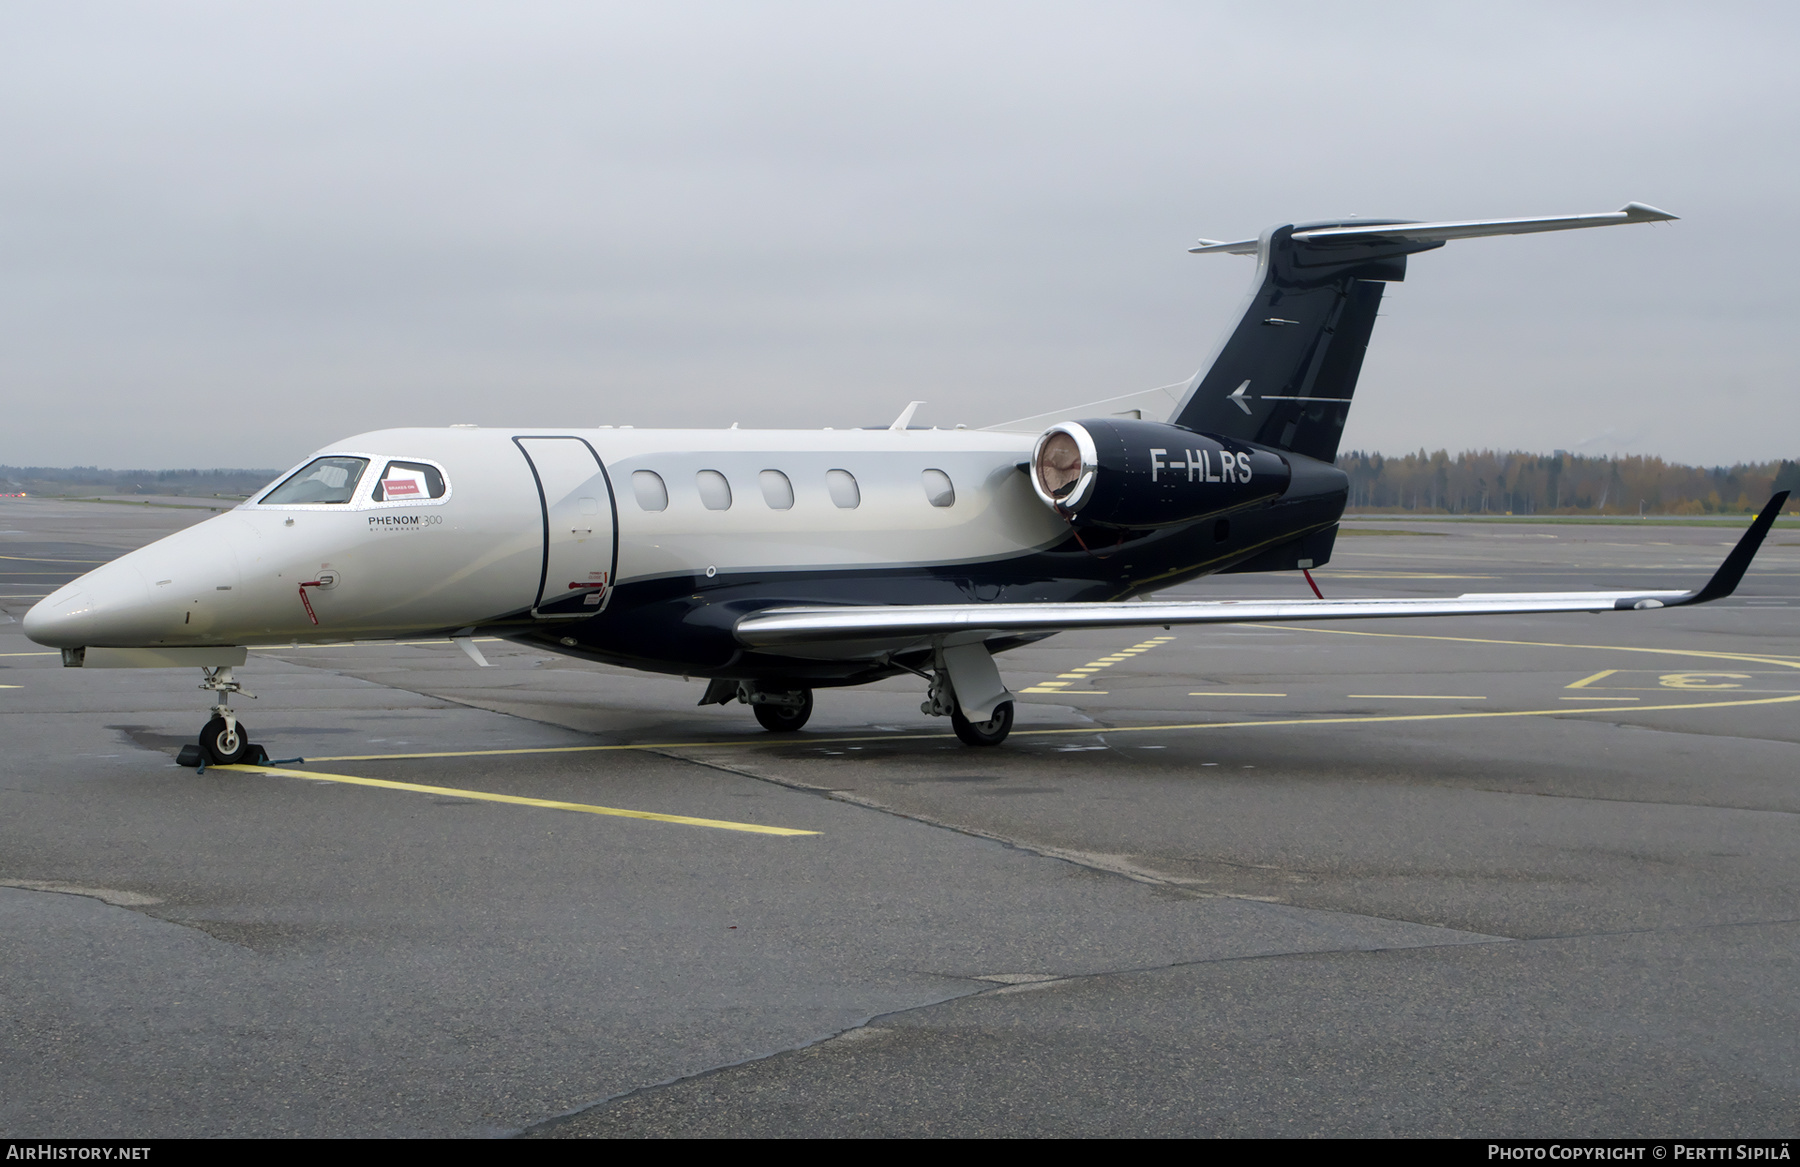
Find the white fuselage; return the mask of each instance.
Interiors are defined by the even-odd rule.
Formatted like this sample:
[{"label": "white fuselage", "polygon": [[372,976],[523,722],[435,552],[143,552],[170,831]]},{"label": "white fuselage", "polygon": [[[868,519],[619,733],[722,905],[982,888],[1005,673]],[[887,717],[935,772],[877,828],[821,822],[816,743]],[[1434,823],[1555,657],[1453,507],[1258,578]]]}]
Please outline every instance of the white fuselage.
[{"label": "white fuselage", "polygon": [[[1034,435],[991,431],[516,429],[390,429],[357,435],[318,452],[366,458],[370,466],[348,502],[268,505],[256,500],[111,562],[53,593],[27,614],[25,630],[35,641],[55,646],[174,647],[391,637],[450,630],[533,613],[546,621],[604,611],[620,586],[663,578],[870,570],[992,561],[1052,545],[1067,536],[1066,523],[1040,503],[1017,465],[1030,456]],[[384,465],[394,460],[431,464],[444,475],[443,497],[371,498]],[[667,504],[657,510],[658,489],[635,476],[654,474]]]}]

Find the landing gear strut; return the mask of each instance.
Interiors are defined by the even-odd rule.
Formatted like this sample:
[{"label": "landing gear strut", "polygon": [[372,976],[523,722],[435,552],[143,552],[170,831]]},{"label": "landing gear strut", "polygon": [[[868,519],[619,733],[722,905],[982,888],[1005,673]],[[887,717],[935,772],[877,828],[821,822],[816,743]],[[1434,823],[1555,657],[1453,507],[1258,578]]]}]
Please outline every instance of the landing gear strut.
[{"label": "landing gear strut", "polygon": [[247,728],[236,719],[235,712],[225,703],[230,693],[242,693],[254,700],[255,696],[234,680],[232,666],[201,669],[205,677],[199,688],[219,693],[219,701],[210,708],[213,716],[199,735],[199,746],[206,758],[214,765],[230,765],[244,760],[251,750]]}]

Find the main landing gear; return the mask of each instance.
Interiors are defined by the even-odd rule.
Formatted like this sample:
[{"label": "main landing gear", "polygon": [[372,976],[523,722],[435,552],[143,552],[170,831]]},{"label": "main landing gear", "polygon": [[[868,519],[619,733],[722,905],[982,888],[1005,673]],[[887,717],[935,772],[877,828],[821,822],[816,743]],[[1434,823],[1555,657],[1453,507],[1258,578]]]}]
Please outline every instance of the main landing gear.
[{"label": "main landing gear", "polygon": [[784,733],[798,731],[808,722],[813,709],[813,695],[811,689],[802,689],[790,694],[757,694],[757,696],[784,696],[800,700],[780,703],[768,700],[752,703],[754,715],[763,728],[771,732]]},{"label": "main landing gear", "polygon": [[810,718],[813,708],[813,694],[810,688],[784,689],[768,688],[757,682],[717,678],[711,681],[699,704],[703,706],[713,704],[725,705],[737,700],[750,705],[758,722],[769,732],[788,733],[800,730]]},{"label": "main landing gear", "polygon": [[[949,669],[941,660],[936,670],[928,675],[929,685],[927,700],[921,704],[921,712],[935,716],[949,716],[956,736],[969,746],[995,746],[1004,741],[1012,729],[1014,718],[1014,702],[1008,699],[994,704],[986,720],[972,721],[965,713],[952,682]],[[989,659],[982,648],[983,659]]]},{"label": "main landing gear", "polygon": [[[979,643],[937,651],[931,673],[890,659],[889,663],[928,680],[929,690],[920,712],[949,717],[956,736],[969,746],[996,746],[1003,742],[1013,729],[1015,708],[1011,693],[1004,688],[987,648]],[[763,682],[716,678],[710,682],[699,705],[739,703],[749,704],[760,726],[773,733],[790,733],[800,730],[810,719],[814,702],[811,688],[777,688]],[[965,712],[963,695],[968,693],[967,704],[986,715],[978,721]],[[960,679],[964,693],[959,694],[953,675]]]}]

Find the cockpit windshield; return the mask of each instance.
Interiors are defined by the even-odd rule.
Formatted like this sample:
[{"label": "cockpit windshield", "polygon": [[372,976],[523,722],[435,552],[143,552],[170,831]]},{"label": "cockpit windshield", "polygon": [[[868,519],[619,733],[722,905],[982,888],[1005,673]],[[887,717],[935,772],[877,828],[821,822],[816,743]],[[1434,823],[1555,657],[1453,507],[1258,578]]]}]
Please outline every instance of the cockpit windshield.
[{"label": "cockpit windshield", "polygon": [[349,457],[326,457],[317,459],[295,473],[260,500],[260,505],[342,504],[350,501],[368,464],[368,459]]}]

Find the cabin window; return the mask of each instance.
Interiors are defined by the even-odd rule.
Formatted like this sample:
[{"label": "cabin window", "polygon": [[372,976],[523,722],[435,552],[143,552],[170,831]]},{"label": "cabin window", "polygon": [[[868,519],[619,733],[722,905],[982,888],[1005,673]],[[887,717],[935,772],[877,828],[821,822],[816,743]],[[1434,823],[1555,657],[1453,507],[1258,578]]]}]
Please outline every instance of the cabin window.
[{"label": "cabin window", "polygon": [[723,474],[715,470],[700,470],[696,476],[696,483],[702,502],[707,509],[721,511],[730,509],[732,503],[732,492],[728,481]]},{"label": "cabin window", "polygon": [[832,502],[841,509],[856,509],[860,504],[860,490],[856,479],[852,473],[842,469],[832,469],[827,472],[826,480],[828,489]]},{"label": "cabin window", "polygon": [[632,484],[637,503],[643,511],[662,511],[668,508],[668,494],[666,485],[660,475],[650,470],[636,470],[632,476]]},{"label": "cabin window", "polygon": [[374,502],[400,502],[443,498],[446,492],[445,481],[440,471],[435,467],[422,463],[390,461],[375,484],[371,496]]},{"label": "cabin window", "polygon": [[955,493],[953,485],[948,475],[940,469],[926,469],[922,475],[922,482],[927,500],[935,507],[946,508],[955,504]]},{"label": "cabin window", "polygon": [[368,459],[348,457],[327,457],[317,459],[302,468],[261,499],[261,505],[340,504],[350,501],[368,464]]},{"label": "cabin window", "polygon": [[770,508],[776,510],[788,510],[794,506],[795,498],[791,482],[782,471],[767,468],[760,473],[759,482],[765,501]]}]

